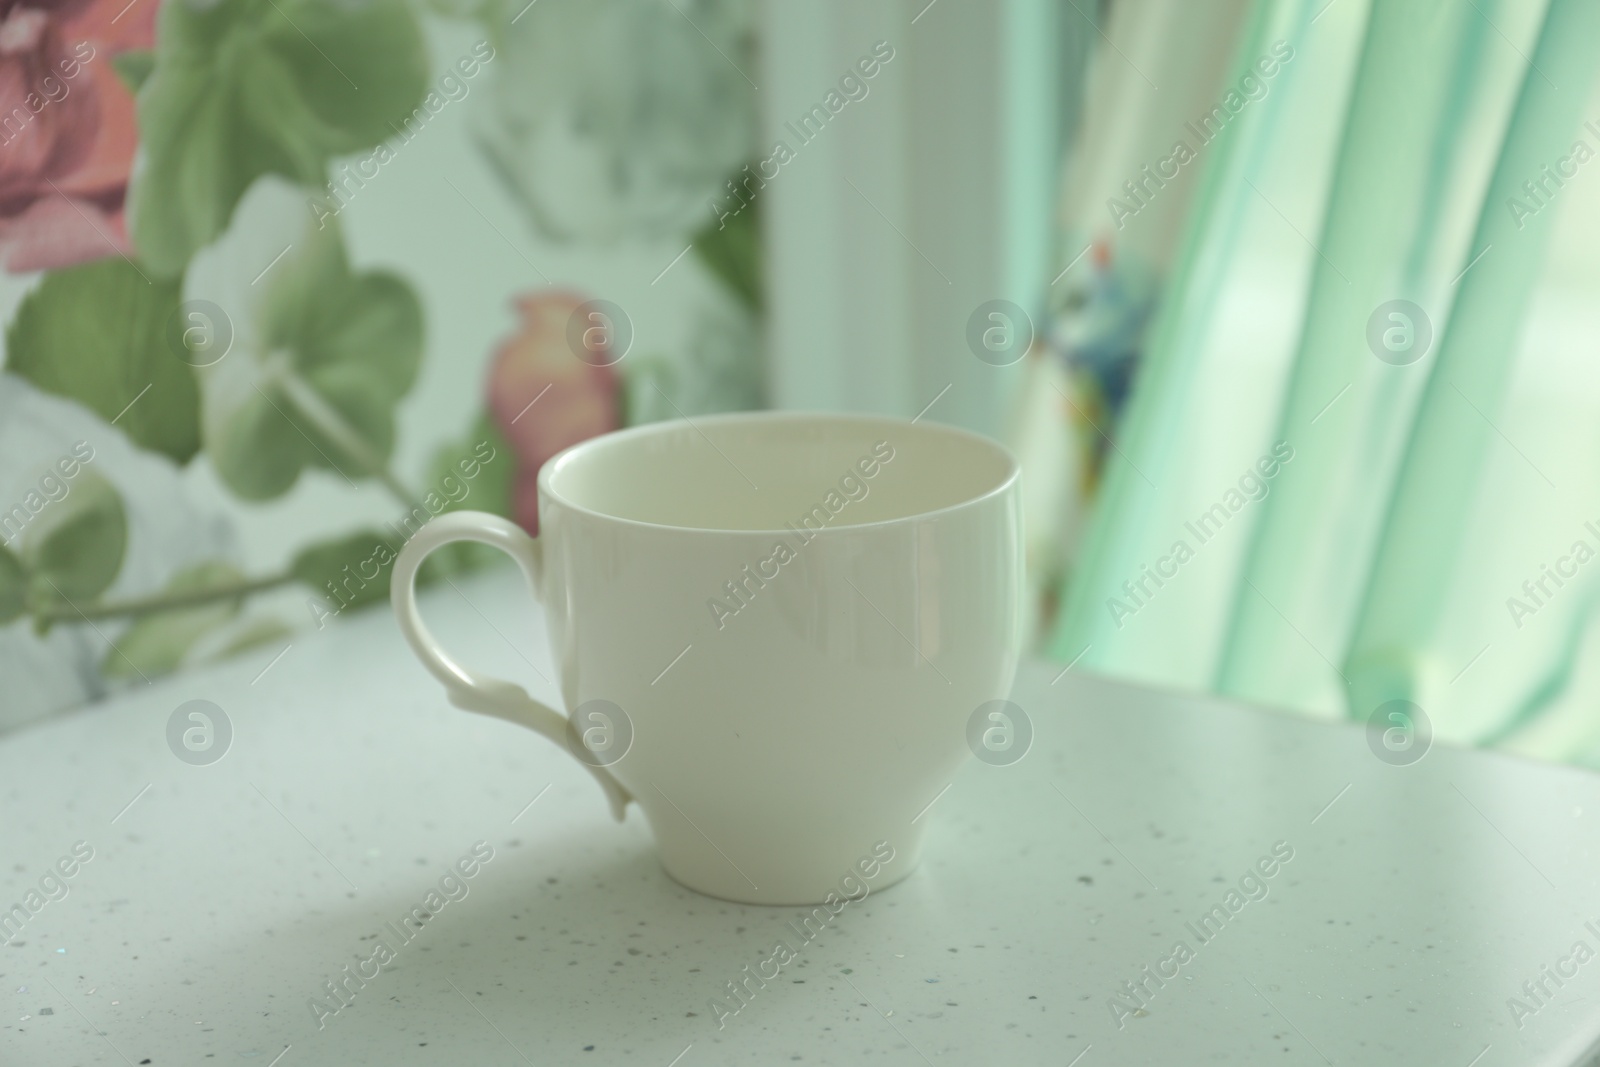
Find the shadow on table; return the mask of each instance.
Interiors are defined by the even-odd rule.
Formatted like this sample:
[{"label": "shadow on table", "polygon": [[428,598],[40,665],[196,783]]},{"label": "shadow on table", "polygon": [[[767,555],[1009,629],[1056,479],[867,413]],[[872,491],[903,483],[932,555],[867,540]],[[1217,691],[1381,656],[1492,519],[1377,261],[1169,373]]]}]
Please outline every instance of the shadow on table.
[{"label": "shadow on table", "polygon": [[[570,832],[534,843],[495,845],[494,857],[465,883],[467,894],[431,912],[423,902],[430,887],[437,890],[442,868],[418,869],[409,889],[399,876],[306,915],[275,937],[273,973],[293,976],[272,1004],[290,1025],[284,1039],[323,1043],[336,1028],[349,1039],[383,1030],[424,1028],[444,1016],[478,1028],[488,1019],[527,1055],[579,1051],[648,1003],[656,1025],[632,1036],[639,1045],[677,1044],[718,1035],[707,1004],[772,946],[805,909],[749,906],[717,900],[683,888],[666,875],[648,836],[607,827],[601,842],[593,832]],[[805,983],[805,959],[776,981]],[[414,907],[422,925],[407,924],[408,941],[398,931]],[[236,958],[242,946],[217,946],[217,954]]]}]

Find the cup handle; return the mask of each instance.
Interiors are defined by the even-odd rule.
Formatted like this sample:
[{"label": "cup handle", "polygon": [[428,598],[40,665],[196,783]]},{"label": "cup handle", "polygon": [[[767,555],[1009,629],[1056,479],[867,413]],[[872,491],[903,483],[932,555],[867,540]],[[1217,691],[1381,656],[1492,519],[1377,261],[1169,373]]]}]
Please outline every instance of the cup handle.
[{"label": "cup handle", "polygon": [[[391,603],[403,636],[426,668],[444,685],[450,703],[462,709],[499,718],[533,729],[565,749],[568,723],[567,717],[531,697],[517,684],[475,673],[454,660],[431,634],[420,617],[415,598],[415,575],[429,554],[447,544],[462,541],[479,542],[501,550],[516,561],[536,598],[541,544],[509,520],[476,510],[444,513],[424,524],[402,548],[395,562],[391,584]],[[622,822],[630,795],[604,768],[584,764],[605,791],[614,819]]]}]

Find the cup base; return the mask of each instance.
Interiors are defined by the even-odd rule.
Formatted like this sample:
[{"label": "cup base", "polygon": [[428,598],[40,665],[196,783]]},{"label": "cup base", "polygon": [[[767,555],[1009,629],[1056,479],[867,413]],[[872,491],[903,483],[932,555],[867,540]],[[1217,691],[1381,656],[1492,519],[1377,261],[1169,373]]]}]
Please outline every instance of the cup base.
[{"label": "cup base", "polygon": [[[710,898],[737,904],[782,907],[825,905],[830,892],[840,899],[848,899],[836,883],[818,887],[782,886],[752,887],[746,882],[742,888],[720,879],[714,881],[686,876],[673,869],[664,856],[658,856],[663,870],[672,881],[685,888]],[[868,880],[857,877],[858,881],[868,886],[871,895],[898,884],[917,871],[921,857],[911,858],[902,863],[897,856],[875,878]]]}]

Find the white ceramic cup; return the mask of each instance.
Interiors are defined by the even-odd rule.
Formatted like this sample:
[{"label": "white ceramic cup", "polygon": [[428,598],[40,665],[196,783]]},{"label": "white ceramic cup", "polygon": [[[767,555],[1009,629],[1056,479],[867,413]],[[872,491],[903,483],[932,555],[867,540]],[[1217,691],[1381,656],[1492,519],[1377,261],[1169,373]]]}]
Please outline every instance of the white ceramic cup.
[{"label": "white ceramic cup", "polygon": [[[640,803],[669,875],[692,889],[727,900],[761,904],[817,904],[838,893],[842,876],[870,877],[874,889],[909,875],[918,862],[927,809],[969,756],[968,724],[980,706],[1010,694],[1022,633],[1022,529],[1018,464],[1001,445],[960,429],[879,417],[764,412],[651,424],[605,435],[568,449],[544,465],[538,476],[539,538],[496,516],[463,510],[433,518],[404,546],[395,564],[391,598],[404,636],[456,706],[525,724],[570,749],[598,778],[619,821],[630,798]],[[414,591],[416,570],[433,549],[463,539],[491,544],[515,558],[545,608],[567,716],[529,698],[520,687],[466,669],[440,647],[419,618]]]}]

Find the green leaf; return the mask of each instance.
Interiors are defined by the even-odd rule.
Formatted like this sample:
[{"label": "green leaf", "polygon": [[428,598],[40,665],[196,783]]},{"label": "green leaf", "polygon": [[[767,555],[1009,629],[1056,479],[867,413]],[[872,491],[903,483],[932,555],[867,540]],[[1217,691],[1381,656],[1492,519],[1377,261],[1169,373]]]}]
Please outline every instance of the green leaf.
[{"label": "green leaf", "polygon": [[[445,497],[445,511],[469,509],[488,512],[505,517],[511,516],[511,493],[514,469],[511,447],[496,425],[486,414],[480,413],[465,437],[441,448],[436,454],[430,469],[429,490]],[[452,499],[456,493],[462,494],[460,500]]]},{"label": "green leaf", "polygon": [[[116,648],[108,651],[101,665],[102,674],[112,678],[147,677],[169,673],[178,668],[194,645],[233,618],[240,609],[243,597],[233,597],[206,604],[149,615],[135,622],[118,638]],[[167,593],[188,593],[243,582],[243,575],[235,568],[223,562],[205,562],[181,570],[170,579],[163,591]]]},{"label": "green leaf", "polygon": [[153,50],[145,49],[134,49],[121,52],[111,58],[113,68],[128,88],[130,92],[136,94],[152,72],[155,64],[155,54]]},{"label": "green leaf", "polygon": [[337,612],[344,609],[388,600],[391,573],[395,552],[388,537],[373,530],[352,535],[333,541],[316,543],[301,551],[290,564],[290,572],[322,598],[330,611]]},{"label": "green leaf", "polygon": [[753,313],[759,314],[763,305],[760,238],[759,199],[747,208],[719,222],[711,222],[694,236],[692,244],[698,256],[708,269],[725,283],[733,294]]},{"label": "green leaf", "polygon": [[28,578],[22,561],[6,547],[0,545],[0,625],[4,625],[20,617],[26,611]]},{"label": "green leaf", "polygon": [[228,392],[208,393],[204,427],[207,452],[220,477],[235,492],[248,499],[271,499],[289,490],[305,466],[330,468],[351,479],[374,475],[387,464],[394,445],[394,408],[414,382],[422,357],[423,320],[420,303],[403,280],[386,272],[351,273],[336,226],[329,226],[296,243],[297,253],[277,270],[265,296],[260,333],[267,358],[259,377]]},{"label": "green leaf", "polygon": [[293,636],[294,630],[278,618],[270,616],[260,616],[240,623],[233,632],[225,635],[220,645],[214,652],[204,655],[198,662],[212,662],[228,658],[242,652],[267,644],[286,640]]},{"label": "green leaf", "polygon": [[681,389],[678,370],[671,360],[658,354],[646,354],[630,360],[627,371],[622,377],[622,409],[625,413],[625,424],[631,426],[674,418],[676,414],[669,399],[680,395]]},{"label": "green leaf", "polygon": [[525,5],[526,0],[509,9],[506,0],[422,0],[422,9],[441,17],[454,20],[476,20],[490,31],[495,47],[500,47],[499,37],[503,35],[507,20]]},{"label": "green leaf", "polygon": [[93,263],[48,273],[41,284],[25,298],[7,333],[7,369],[48,392],[81,402],[108,421],[113,420],[135,443],[184,463],[199,449],[199,392],[190,366],[171,349],[167,335],[169,323],[178,312],[178,283],[145,279],[128,261],[109,257]]},{"label": "green leaf", "polygon": [[[514,468],[510,446],[493,422],[486,415],[480,414],[466,437],[440,448],[430,469],[428,493],[443,499],[443,511],[478,510],[506,517],[511,516],[511,492]],[[483,569],[504,560],[504,554],[489,546],[471,542],[459,542],[441,547],[431,554],[418,573],[418,581],[425,584]]]},{"label": "green leaf", "polygon": [[79,606],[96,599],[115,581],[126,549],[127,521],[121,498],[111,484],[99,475],[88,471],[77,478],[66,497],[50,503],[22,535],[22,557],[30,576],[29,602],[34,608],[63,602]]},{"label": "green leaf", "polygon": [[144,262],[163,275],[179,274],[192,255],[224,230],[240,198],[255,179],[270,172],[311,187],[322,187],[329,159],[369,149],[395,136],[423,99],[428,71],[425,44],[415,17],[404,0],[221,0],[211,4],[168,3],[159,10],[155,69],[138,94],[138,121],[146,162],[130,190],[133,241]]}]

